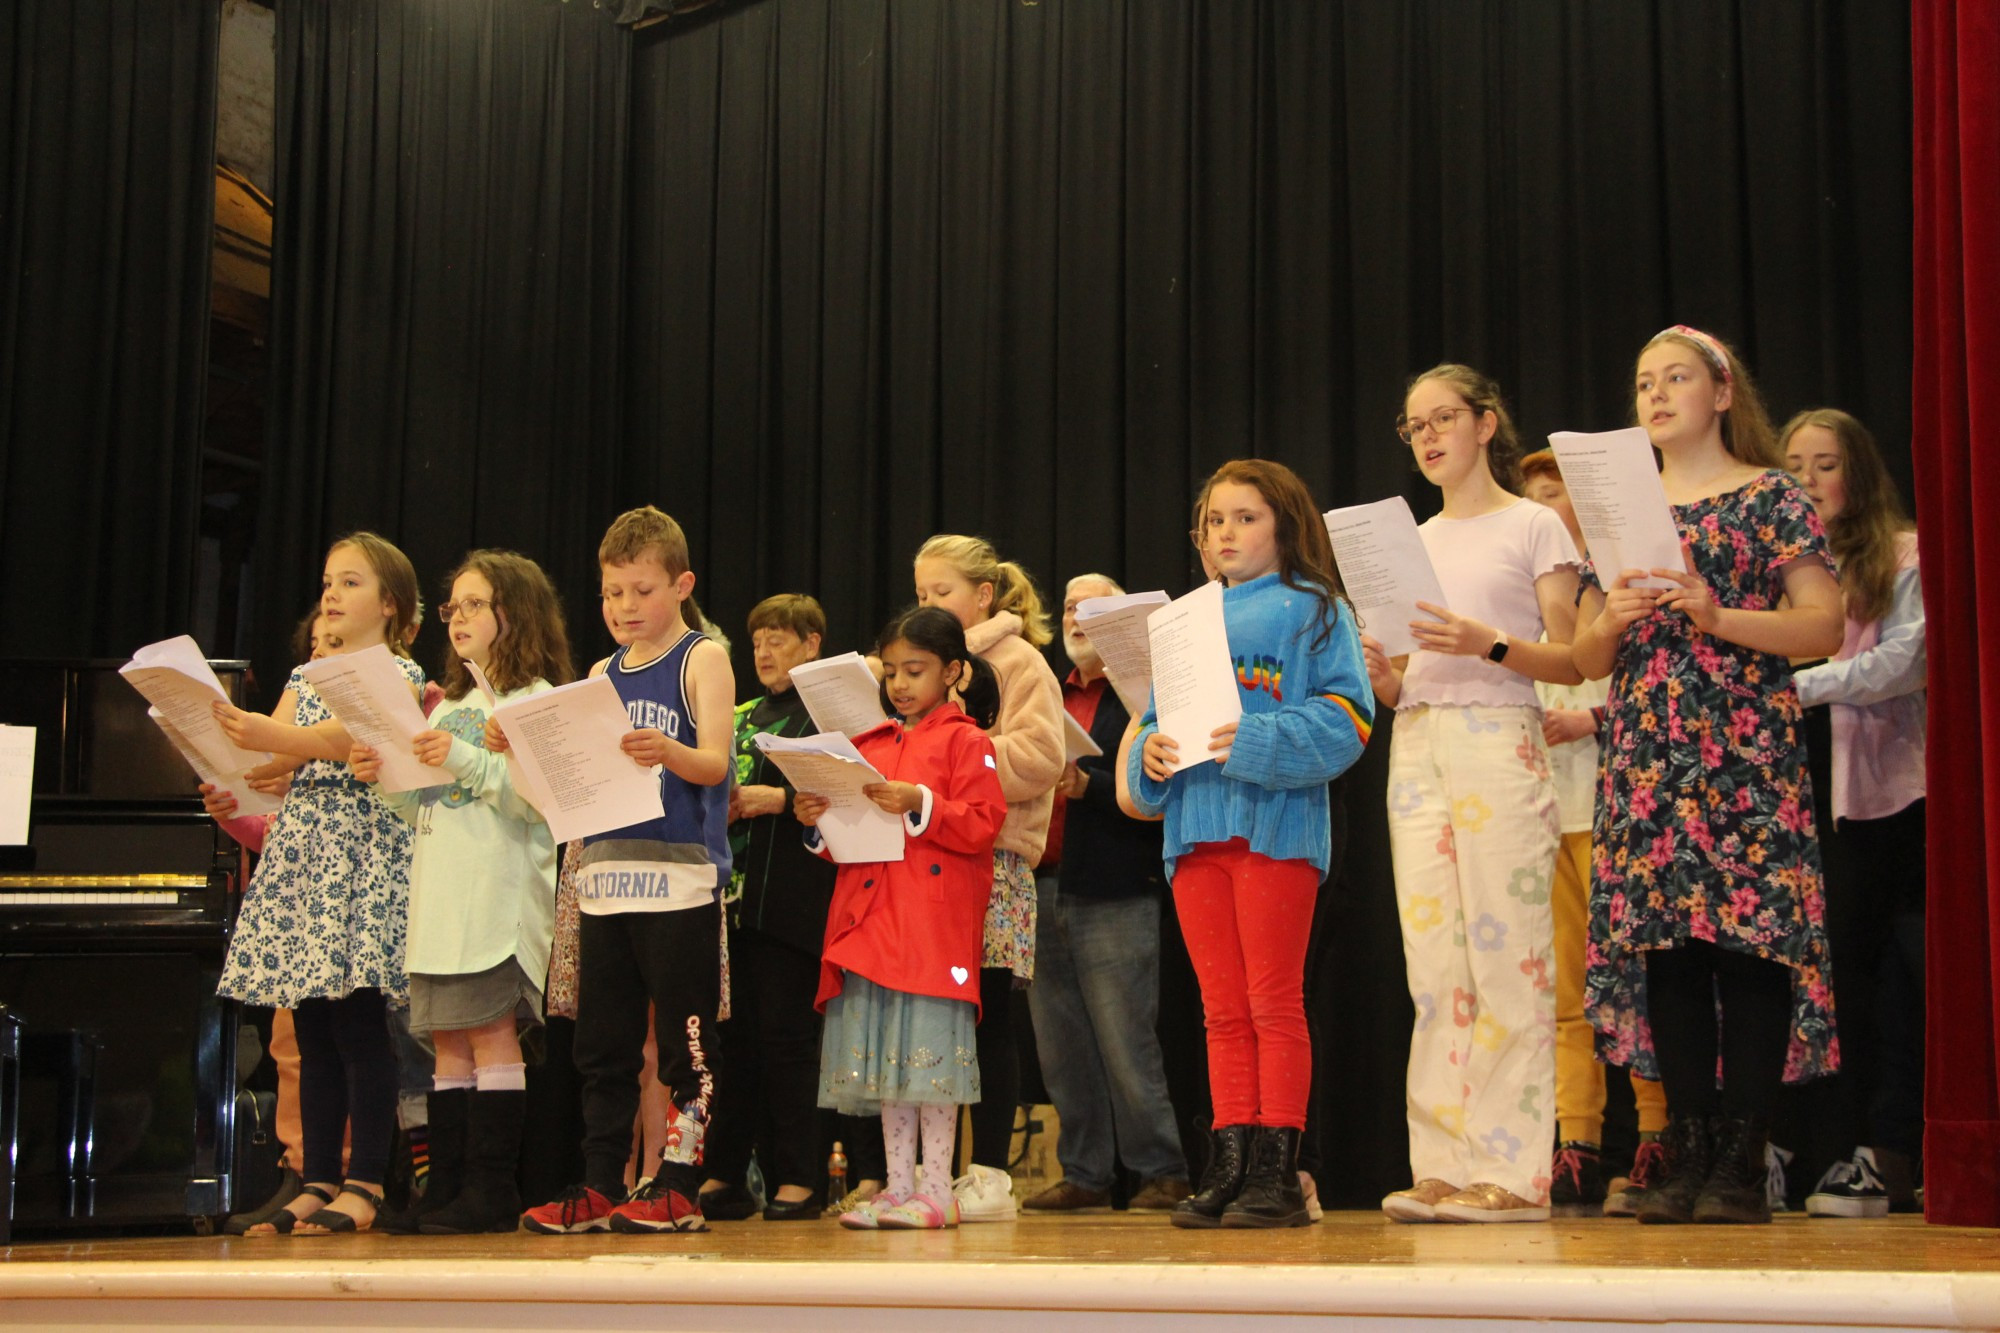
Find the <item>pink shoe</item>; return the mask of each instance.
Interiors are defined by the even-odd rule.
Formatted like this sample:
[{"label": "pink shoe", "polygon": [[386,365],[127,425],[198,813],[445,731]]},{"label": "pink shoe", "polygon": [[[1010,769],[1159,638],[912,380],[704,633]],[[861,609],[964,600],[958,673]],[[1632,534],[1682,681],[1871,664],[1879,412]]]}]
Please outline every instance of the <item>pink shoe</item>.
[{"label": "pink shoe", "polygon": [[879,1228],[888,1230],[921,1229],[946,1229],[959,1227],[960,1221],[956,1199],[951,1199],[943,1206],[926,1194],[919,1191],[903,1202],[876,1212],[876,1223]]},{"label": "pink shoe", "polygon": [[879,1213],[900,1205],[900,1200],[886,1189],[867,1200],[859,1202],[851,1209],[838,1215],[839,1224],[844,1228],[855,1230],[871,1230],[880,1229]]}]

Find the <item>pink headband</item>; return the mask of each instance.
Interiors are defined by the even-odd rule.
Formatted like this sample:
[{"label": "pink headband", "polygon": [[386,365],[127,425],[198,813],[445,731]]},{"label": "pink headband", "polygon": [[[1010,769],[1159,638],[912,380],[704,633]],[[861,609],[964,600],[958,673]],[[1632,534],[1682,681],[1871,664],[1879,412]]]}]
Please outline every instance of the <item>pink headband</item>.
[{"label": "pink headband", "polygon": [[1705,332],[1683,324],[1677,324],[1655,335],[1655,340],[1670,334],[1679,335],[1695,343],[1711,363],[1726,386],[1732,383],[1732,376],[1729,367],[1727,355],[1719,341]]}]

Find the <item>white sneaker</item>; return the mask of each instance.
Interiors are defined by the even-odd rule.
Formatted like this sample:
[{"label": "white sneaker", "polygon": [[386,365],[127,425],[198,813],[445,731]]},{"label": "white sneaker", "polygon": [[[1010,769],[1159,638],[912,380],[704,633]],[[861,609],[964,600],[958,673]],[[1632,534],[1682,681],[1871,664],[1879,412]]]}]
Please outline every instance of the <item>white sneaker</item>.
[{"label": "white sneaker", "polygon": [[1821,1178],[1814,1192],[1805,1200],[1805,1212],[1812,1217],[1883,1217],[1889,1213],[1889,1201],[1886,1187],[1878,1174],[1872,1147],[1858,1147],[1851,1158],[1834,1163]]},{"label": "white sneaker", "polygon": [[953,1195],[958,1204],[961,1223],[995,1222],[1016,1219],[1018,1212],[1011,1188],[1011,1177],[1004,1172],[974,1163],[966,1175],[956,1178],[952,1184]]}]

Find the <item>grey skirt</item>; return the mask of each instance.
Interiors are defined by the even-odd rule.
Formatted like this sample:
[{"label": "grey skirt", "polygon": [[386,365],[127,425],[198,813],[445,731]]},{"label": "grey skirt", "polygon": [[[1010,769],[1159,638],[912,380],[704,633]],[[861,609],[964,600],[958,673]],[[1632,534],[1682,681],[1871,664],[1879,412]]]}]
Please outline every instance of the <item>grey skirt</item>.
[{"label": "grey skirt", "polygon": [[523,1031],[543,1025],[543,995],[512,956],[491,968],[471,974],[410,974],[410,1025],[413,1032],[470,1030],[485,1027],[511,1012],[516,1016],[518,1029]]}]

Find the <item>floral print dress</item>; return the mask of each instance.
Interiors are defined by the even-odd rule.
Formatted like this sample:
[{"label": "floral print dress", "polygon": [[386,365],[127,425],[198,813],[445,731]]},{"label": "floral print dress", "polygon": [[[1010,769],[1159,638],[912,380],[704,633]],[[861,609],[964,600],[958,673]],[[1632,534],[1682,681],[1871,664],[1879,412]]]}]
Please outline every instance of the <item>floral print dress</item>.
[{"label": "floral print dress", "polygon": [[[300,768],[274,820],[235,924],[218,993],[251,1004],[293,1009],[304,999],[338,999],[358,989],[377,988],[396,1001],[408,997],[405,963],[412,836],[410,824],[393,813],[369,786],[355,779],[345,763],[313,759]],[[309,727],[333,716],[313,686],[295,669],[286,687],[296,696],[295,723]],[[415,690],[423,685],[423,672],[409,659],[396,660]]]},{"label": "floral print dress", "polygon": [[[1610,683],[1595,812],[1584,1004],[1602,1059],[1659,1078],[1646,1017],[1644,952],[1701,940],[1782,963],[1792,971],[1791,1034],[1784,1079],[1798,1083],[1831,1072],[1839,1065],[1821,875],[1800,705],[1788,661],[1697,632],[1683,613],[1658,611],[1626,628]],[[1783,568],[1792,561],[1817,558],[1831,569],[1822,522],[1790,475],[1769,470],[1736,490],[1673,508],[1677,525],[1718,607],[1773,610],[1783,596]]]}]

